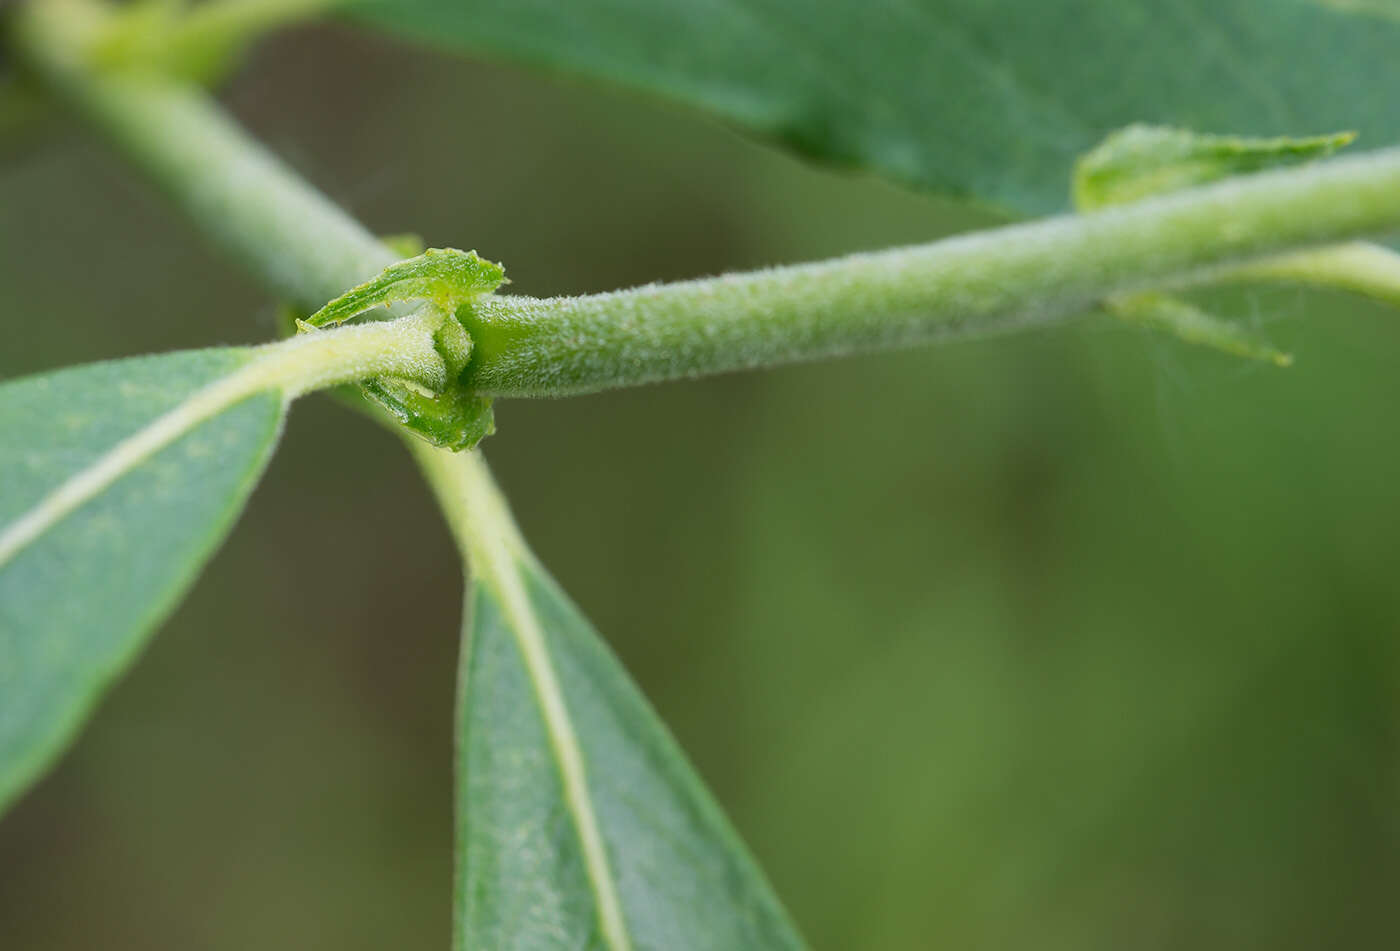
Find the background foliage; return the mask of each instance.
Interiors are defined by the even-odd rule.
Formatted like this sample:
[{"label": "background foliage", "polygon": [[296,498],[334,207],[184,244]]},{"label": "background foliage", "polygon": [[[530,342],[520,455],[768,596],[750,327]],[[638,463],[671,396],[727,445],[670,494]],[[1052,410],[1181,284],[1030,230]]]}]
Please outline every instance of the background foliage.
[{"label": "background foliage", "polygon": [[[815,947],[1122,947],[1365,944],[1388,931],[1400,867],[1397,551],[1392,356],[1400,335],[1388,313],[1342,297],[1293,293],[1218,296],[1217,310],[1255,322],[1299,359],[1286,373],[1195,351],[1100,320],[1035,335],[559,402],[502,404],[491,459],[537,552],[622,656],[727,808]],[[450,920],[450,731],[459,567],[427,494],[396,442],[323,399],[298,407],[269,477],[216,562],[57,770],[0,823],[0,919],[16,947],[445,946]],[[226,96],[254,131],[381,233],[411,230],[509,262],[519,291],[580,292],[926,239],[991,220],[800,164],[741,141],[710,122],[619,96],[422,54],[343,30],[301,31],[265,45]],[[262,295],[88,137],[68,137],[55,152],[7,154],[0,169],[0,276],[28,319],[0,352],[0,375],[140,352],[267,339],[276,322]],[[467,87],[497,102],[491,133],[448,122]],[[81,281],[58,278],[79,250],[90,273]],[[155,260],[169,279],[151,283],[134,265]],[[465,169],[497,186],[468,188]]]}]

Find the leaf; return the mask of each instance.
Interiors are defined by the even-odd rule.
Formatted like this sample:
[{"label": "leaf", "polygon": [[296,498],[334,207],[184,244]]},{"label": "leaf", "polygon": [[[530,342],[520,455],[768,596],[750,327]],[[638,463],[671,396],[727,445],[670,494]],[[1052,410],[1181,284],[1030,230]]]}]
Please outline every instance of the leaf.
[{"label": "leaf", "polygon": [[449,248],[430,248],[421,254],[388,266],[372,279],[353,288],[324,306],[304,322],[314,328],[341,323],[369,310],[391,303],[420,300],[430,301],[444,311],[450,312],[477,295],[494,291],[505,281],[504,269],[500,264],[482,259],[475,252]]},{"label": "leaf", "polygon": [[[1188,130],[1138,125],[1113,133],[1076,163],[1072,185],[1075,209],[1083,211],[1132,202],[1236,175],[1302,163],[1328,155],[1351,142],[1355,135],[1347,133],[1299,138],[1279,137],[1267,139],[1200,134]],[[1231,355],[1287,367],[1293,364],[1293,356],[1253,337],[1242,328],[1177,297],[1154,293],[1114,297],[1103,302],[1104,310],[1123,321],[1172,334],[1184,342],[1214,349]],[[1322,252],[1333,265],[1345,265],[1358,259],[1356,250],[1343,255],[1336,249]],[[1329,276],[1337,277],[1338,267],[1329,268]],[[1363,264],[1374,259],[1364,252]],[[1303,259],[1319,252],[1304,252]]]},{"label": "leaf", "polygon": [[554,949],[562,947],[680,951],[695,949],[800,949],[803,943],[756,865],[654,711],[586,620],[528,554],[511,554],[483,568],[470,596],[469,633],[464,639],[458,721],[458,874],[455,929],[458,949]]},{"label": "leaf", "polygon": [[1072,187],[1075,209],[1084,211],[1125,203],[1238,175],[1304,163],[1331,154],[1355,140],[1355,134],[1348,132],[1302,138],[1278,137],[1265,139],[1195,133],[1189,130],[1136,124],[1111,135],[1076,163]]},{"label": "leaf", "polygon": [[[620,85],[707,110],[817,158],[870,169],[898,180],[1033,214],[1062,209],[1072,163],[1110,131],[1137,122],[1270,137],[1318,127],[1356,129],[1368,148],[1399,142],[1400,23],[1363,16],[1310,0],[945,0],[727,0],[569,0],[355,0],[354,13],[360,20],[447,49],[539,66]],[[480,98],[464,95],[461,115],[443,121],[480,122]]]},{"label": "leaf", "polygon": [[1214,349],[1231,355],[1274,364],[1279,367],[1290,367],[1294,361],[1291,355],[1253,337],[1236,324],[1206,312],[1185,300],[1160,294],[1143,294],[1111,299],[1104,304],[1110,313],[1126,322],[1170,333],[1185,342]]},{"label": "leaf", "polygon": [[[147,457],[129,459],[110,483],[65,515],[53,507],[54,490],[97,468],[113,448],[206,387],[250,363],[255,350],[215,349],[107,362],[0,383],[0,810],[13,801],[61,752],[105,688],[128,666],[152,630],[171,610],[230,527],[268,460],[284,417],[281,393],[259,392],[202,421]],[[27,524],[29,541],[17,543],[19,529]]]}]

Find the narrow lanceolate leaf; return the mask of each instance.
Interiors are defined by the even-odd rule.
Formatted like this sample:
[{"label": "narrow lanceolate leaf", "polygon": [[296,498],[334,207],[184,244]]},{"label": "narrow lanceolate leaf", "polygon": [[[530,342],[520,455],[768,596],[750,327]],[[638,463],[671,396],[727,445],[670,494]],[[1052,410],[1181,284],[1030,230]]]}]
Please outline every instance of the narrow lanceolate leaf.
[{"label": "narrow lanceolate leaf", "polygon": [[450,454],[414,445],[472,564],[473,575],[460,675],[458,726],[456,945],[459,950],[595,948],[602,951],[799,950],[803,943],[757,866],[647,701],[590,625],[525,548],[477,454]]},{"label": "narrow lanceolate leaf", "polygon": [[435,349],[434,321],[413,317],[325,331],[255,348],[207,350],[103,363],[0,384],[0,810],[56,756],[105,686],[127,665],[154,626],[171,609],[236,517],[275,444],[287,401],[309,390],[381,374],[410,379],[422,386],[444,385],[444,362]]},{"label": "narrow lanceolate leaf", "polygon": [[553,948],[568,946],[622,949],[794,949],[803,946],[773,894],[689,764],[636,687],[581,614],[535,564],[520,561],[508,591],[487,580],[474,585],[459,724],[460,881],[457,905],[462,948]]},{"label": "narrow lanceolate leaf", "polygon": [[[130,662],[154,626],[169,612],[233,522],[270,455],[284,414],[281,393],[257,392],[185,429],[163,447],[117,459],[112,452],[196,393],[247,366],[256,350],[217,349],[101,363],[0,384],[0,809],[7,805],[61,751],[105,686]],[[79,484],[85,473],[99,477],[76,497],[56,491]]]},{"label": "narrow lanceolate leaf", "polygon": [[[1356,129],[1367,148],[1400,142],[1400,21],[1357,13],[1394,11],[1395,0],[830,0],[568,0],[351,0],[357,18],[444,48],[518,61],[606,81],[705,109],[821,159],[864,167],[905,182],[967,196],[1027,214],[1063,209],[1064,187],[1074,160],[1112,130],[1138,121],[1223,133],[1275,136],[1311,129]],[[477,122],[479,103],[467,95],[459,121]]]}]

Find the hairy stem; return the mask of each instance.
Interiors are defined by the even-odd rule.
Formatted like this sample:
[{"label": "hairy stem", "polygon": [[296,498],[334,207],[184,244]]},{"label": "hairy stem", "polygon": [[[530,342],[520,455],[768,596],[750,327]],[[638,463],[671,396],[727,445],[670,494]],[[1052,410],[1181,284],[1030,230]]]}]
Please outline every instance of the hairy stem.
[{"label": "hairy stem", "polygon": [[[1103,211],[999,228],[929,244],[749,273],[571,298],[485,297],[459,312],[475,343],[467,380],[486,396],[553,396],[922,343],[955,333],[987,333],[1075,316],[1108,296],[1215,281],[1261,259],[1400,228],[1400,148],[1303,167],[1247,176]],[[40,72],[156,180],[193,219],[284,296],[309,310],[378,272],[395,257],[380,242],[253,141],[193,87],[127,72],[97,72],[75,41],[88,0],[35,0],[23,21],[22,44]],[[1394,266],[1377,260],[1371,284],[1400,287]],[[1314,267],[1311,280],[1327,278]]]},{"label": "hairy stem", "polygon": [[[990,332],[1074,316],[1108,296],[1209,282],[1248,262],[1296,249],[1310,249],[1360,234],[1400,230],[1400,148],[1302,168],[1252,175],[1103,211],[1004,227],[923,245],[776,269],[590,296],[544,300],[507,297],[481,298],[467,322],[477,348],[469,373],[478,390],[495,396],[552,396],[913,344],[955,333]],[[1370,285],[1400,292],[1400,270],[1393,259],[1371,257]],[[1312,280],[1323,279],[1327,253],[1281,259],[1297,275],[1310,266]],[[1272,280],[1284,276],[1277,262],[1266,276]]]}]

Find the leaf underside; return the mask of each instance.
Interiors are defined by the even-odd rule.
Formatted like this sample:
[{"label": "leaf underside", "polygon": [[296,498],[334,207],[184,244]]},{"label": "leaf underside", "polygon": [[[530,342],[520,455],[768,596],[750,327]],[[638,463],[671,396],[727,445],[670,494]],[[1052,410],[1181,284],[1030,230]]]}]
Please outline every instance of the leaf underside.
[{"label": "leaf underside", "polygon": [[[172,608],[232,524],[267,461],[279,432],[283,411],[280,394],[254,395],[204,422],[121,477],[107,489],[66,516],[0,566],[0,809],[4,808],[51,763],[69,741],[106,686],[129,664],[154,628]],[[0,530],[31,509],[63,482],[200,388],[241,366],[249,358],[242,349],[213,349],[99,363],[0,384]]]},{"label": "leaf underside", "polygon": [[1033,215],[1062,209],[1073,160],[1115,129],[1137,121],[1221,133],[1280,135],[1323,129],[1355,129],[1366,149],[1399,142],[1400,23],[1309,0],[946,0],[725,0],[569,0],[356,0],[351,13],[365,22],[444,48],[542,66],[621,85],[702,108],[820,159],[866,168],[897,180]]},{"label": "leaf underside", "polygon": [[[669,733],[588,622],[536,564],[520,563],[524,588],[541,627],[586,768],[590,798],[607,855],[631,948],[673,951],[696,949],[798,949],[804,946],[765,879]],[[470,600],[470,633],[464,640],[458,720],[458,875],[455,922],[458,949],[609,948],[588,876],[578,827],[571,814],[534,683],[500,601],[486,584],[475,584]]]}]

